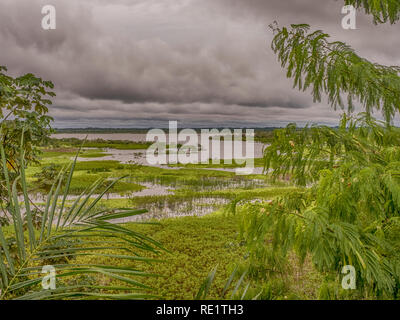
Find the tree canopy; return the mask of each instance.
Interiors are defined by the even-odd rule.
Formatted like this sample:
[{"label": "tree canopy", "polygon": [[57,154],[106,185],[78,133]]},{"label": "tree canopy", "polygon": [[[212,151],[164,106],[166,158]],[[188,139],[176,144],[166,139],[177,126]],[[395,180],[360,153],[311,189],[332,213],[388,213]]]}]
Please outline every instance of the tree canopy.
[{"label": "tree canopy", "polygon": [[345,5],[352,5],[356,8],[364,9],[365,13],[373,15],[374,21],[376,24],[389,22],[393,24],[399,19],[400,15],[400,2],[397,0],[345,0]]},{"label": "tree canopy", "polygon": [[35,160],[39,151],[37,147],[46,141],[51,132],[51,125],[52,118],[46,114],[49,112],[48,106],[52,104],[51,98],[55,96],[53,82],[46,81],[29,73],[19,77],[13,77],[6,74],[7,68],[0,65],[0,106],[1,140],[5,150],[8,166],[18,172],[18,163],[20,148],[21,135],[24,134],[24,143],[25,161],[28,163]]}]

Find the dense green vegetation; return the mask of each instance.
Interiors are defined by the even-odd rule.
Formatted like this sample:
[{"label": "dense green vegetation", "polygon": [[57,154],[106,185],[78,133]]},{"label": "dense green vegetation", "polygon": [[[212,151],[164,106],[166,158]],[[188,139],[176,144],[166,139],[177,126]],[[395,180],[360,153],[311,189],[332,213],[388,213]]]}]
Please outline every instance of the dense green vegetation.
[{"label": "dense green vegetation", "polygon": [[[231,170],[234,165],[192,165],[163,168],[121,163],[116,160],[93,160],[106,156],[106,149],[135,150],[148,148],[148,143],[97,140],[84,142],[78,139],[49,140],[51,119],[47,115],[53,84],[30,74],[16,78],[7,75],[5,67],[0,67],[0,104],[1,108],[0,153],[1,172],[0,261],[0,299],[128,299],[147,298],[186,299],[199,298],[222,299],[398,299],[400,284],[400,131],[392,126],[392,119],[400,109],[400,68],[373,63],[358,55],[346,43],[329,41],[329,36],[320,30],[312,32],[307,24],[292,25],[289,29],[273,23],[274,36],[272,47],[287,75],[299,90],[311,89],[314,100],[320,102],[325,94],[331,106],[346,111],[337,128],[310,126],[300,129],[293,123],[282,129],[258,132],[257,140],[268,143],[263,159],[255,159],[256,165],[265,167],[264,173],[238,177]],[[399,18],[400,7],[397,0],[344,0],[373,16],[375,23],[396,22]],[[346,290],[341,286],[342,266],[352,265],[356,271],[357,284],[354,290]],[[57,273],[57,288],[41,289],[43,265],[54,265]],[[360,104],[366,112],[352,117],[355,102]],[[385,122],[373,118],[373,111],[381,112]],[[135,194],[153,189],[151,194]],[[38,194],[45,198],[33,199]]]},{"label": "dense green vegetation", "polygon": [[[325,283],[321,288],[321,297],[331,299],[343,298],[337,285],[330,283],[335,274],[339,275],[344,266],[351,265],[356,271],[357,284],[355,289],[350,291],[352,298],[364,299],[369,298],[397,299],[400,281],[399,262],[399,194],[398,166],[400,158],[398,148],[400,136],[398,130],[390,124],[399,109],[400,85],[399,67],[389,67],[370,62],[359,56],[345,43],[328,41],[329,36],[320,30],[310,32],[310,26],[305,24],[281,28],[275,23],[271,27],[275,34],[272,47],[283,67],[287,69],[287,76],[294,79],[294,87],[304,91],[312,87],[313,101],[321,101],[323,94],[327,95],[329,103],[335,108],[340,107],[350,113],[354,110],[353,102],[358,101],[366,111],[355,118],[343,113],[339,128],[335,129],[319,126],[308,127],[299,132],[294,124],[275,132],[273,142],[265,151],[266,169],[271,169],[275,178],[289,175],[295,184],[312,186],[304,191],[277,199],[262,209],[266,214],[252,213],[245,222],[248,245],[256,279],[266,264],[280,268],[294,251],[302,263],[309,256],[315,268],[322,273],[327,273]],[[394,21],[398,19],[399,7],[388,1],[377,6],[368,1],[346,1],[365,8],[366,12],[374,14],[375,22]],[[385,123],[374,120],[372,114],[376,109],[382,113]],[[347,94],[347,101],[342,100]]]}]

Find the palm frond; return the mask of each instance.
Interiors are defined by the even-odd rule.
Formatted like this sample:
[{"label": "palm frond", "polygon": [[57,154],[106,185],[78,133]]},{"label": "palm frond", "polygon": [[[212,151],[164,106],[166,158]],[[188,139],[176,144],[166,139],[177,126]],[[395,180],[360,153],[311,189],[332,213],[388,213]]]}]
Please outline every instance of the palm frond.
[{"label": "palm frond", "polygon": [[[116,223],[116,219],[133,217],[147,211],[127,208],[97,211],[97,205],[108,190],[121,179],[111,182],[95,199],[91,198],[102,182],[97,180],[88,190],[79,196],[68,210],[64,210],[78,154],[67,170],[61,169],[48,194],[39,231],[35,231],[32,220],[26,183],[24,163],[23,140],[21,140],[21,174],[10,184],[4,149],[0,144],[1,163],[9,192],[8,196],[9,202],[8,209],[13,221],[14,229],[13,233],[16,239],[17,255],[12,255],[3,230],[0,225],[0,286],[1,290],[0,299],[140,299],[156,297],[148,293],[152,290],[139,279],[154,275],[140,271],[136,267],[142,263],[155,263],[161,261],[145,253],[159,254],[164,249],[160,243],[130,228]],[[51,265],[56,269],[57,288],[43,289],[41,285],[43,280],[42,266]],[[18,200],[19,183],[21,184],[24,201],[21,205]],[[80,284],[80,278],[91,276],[91,283]],[[28,231],[24,232],[23,221],[25,215],[27,219]],[[58,201],[61,193],[63,193],[60,207]]]}]

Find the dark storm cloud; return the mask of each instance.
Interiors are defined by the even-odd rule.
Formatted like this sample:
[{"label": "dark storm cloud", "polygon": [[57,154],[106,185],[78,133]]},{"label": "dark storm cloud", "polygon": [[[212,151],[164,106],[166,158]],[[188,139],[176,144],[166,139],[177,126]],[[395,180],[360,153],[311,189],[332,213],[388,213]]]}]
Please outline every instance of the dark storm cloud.
[{"label": "dark storm cloud", "polygon": [[[106,126],[150,124],[170,119],[200,125],[206,122],[226,124],[242,123],[268,125],[276,123],[316,121],[335,123],[338,115],[323,104],[313,104],[309,93],[301,93],[294,90],[278,64],[269,46],[272,36],[267,27],[274,19],[283,25],[306,22],[331,34],[333,39],[346,41],[371,60],[387,64],[400,64],[397,48],[400,44],[397,26],[373,26],[371,18],[358,13],[358,30],[346,31],[341,28],[341,9],[344,1],[292,0],[276,1],[254,0],[117,0],[112,2],[103,0],[2,0],[0,4],[0,65],[7,65],[13,74],[32,72],[55,82],[58,95],[51,112],[59,126]],[[45,31],[41,29],[41,6],[51,3],[57,7],[57,30]]]}]

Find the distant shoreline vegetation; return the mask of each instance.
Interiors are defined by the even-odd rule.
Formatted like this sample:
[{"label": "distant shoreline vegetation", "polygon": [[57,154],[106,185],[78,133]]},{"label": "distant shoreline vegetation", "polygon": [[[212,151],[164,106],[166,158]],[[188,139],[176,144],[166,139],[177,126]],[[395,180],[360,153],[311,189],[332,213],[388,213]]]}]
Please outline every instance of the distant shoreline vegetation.
[{"label": "distant shoreline vegetation", "polygon": [[[89,140],[85,141],[84,146],[86,148],[95,148],[102,149],[107,148],[123,150],[140,150],[147,149],[153,143],[149,142],[135,142],[127,140],[112,140],[97,139],[93,140]],[[65,147],[75,147],[77,148],[81,146],[83,142],[83,139],[75,138],[64,138],[60,139],[54,138],[50,138],[50,145],[56,148]]]},{"label": "distant shoreline vegetation", "polygon": [[[54,134],[125,134],[147,134],[152,128],[145,129],[133,128],[62,128],[64,129],[54,128]],[[126,143],[133,143],[129,140],[123,140],[115,141],[107,139],[96,139],[97,141],[94,140],[89,143],[87,141],[84,146],[88,147],[88,144],[92,144],[92,147],[105,148],[103,147],[115,148],[115,145],[119,143],[124,145],[119,147],[122,149],[141,149],[149,147],[152,143],[135,143],[135,146],[128,147]],[[254,129],[255,133],[255,137],[254,138],[256,142],[269,143],[272,139],[274,130],[279,129],[279,127],[268,127],[264,128],[258,128]],[[59,141],[71,145],[78,146],[83,139],[76,138],[58,138],[54,136],[52,138],[53,143]],[[208,129],[206,128],[193,128],[196,132],[200,133],[202,129]],[[228,129],[232,130],[237,128],[231,128],[221,127],[216,130]]]},{"label": "distant shoreline vegetation", "polygon": [[[146,135],[151,128],[146,129],[132,128],[58,128],[54,128],[54,134],[121,134],[125,133],[130,134],[142,134]],[[147,149],[152,143],[140,142],[136,142],[124,139],[125,140],[118,140],[102,139],[97,139],[85,142],[85,147],[102,148],[129,149]],[[255,135],[254,140],[256,142],[269,144],[273,139],[275,129],[276,130],[281,128],[279,127],[267,127],[263,128],[254,128]],[[82,143],[83,139],[78,137],[60,138],[53,136],[51,139],[54,144],[62,144],[72,146],[78,146]],[[215,129],[219,130],[228,129],[232,130],[237,128],[220,127]],[[192,129],[201,134],[201,130],[206,128],[194,128]],[[244,135],[244,140],[246,140]]]},{"label": "distant shoreline vegetation", "polygon": [[[146,134],[150,130],[155,128],[147,128],[91,128],[54,128],[54,134],[64,134],[85,133],[133,133]],[[276,127],[254,128],[246,128],[224,127],[217,127],[219,128],[214,128],[219,130],[224,129],[253,129],[256,131],[272,131],[276,129],[283,128],[281,127]],[[199,133],[203,129],[212,129],[210,128],[191,128]],[[163,128],[156,128],[159,129],[166,130],[169,128],[167,127]],[[181,129],[187,129],[182,127]]]}]

